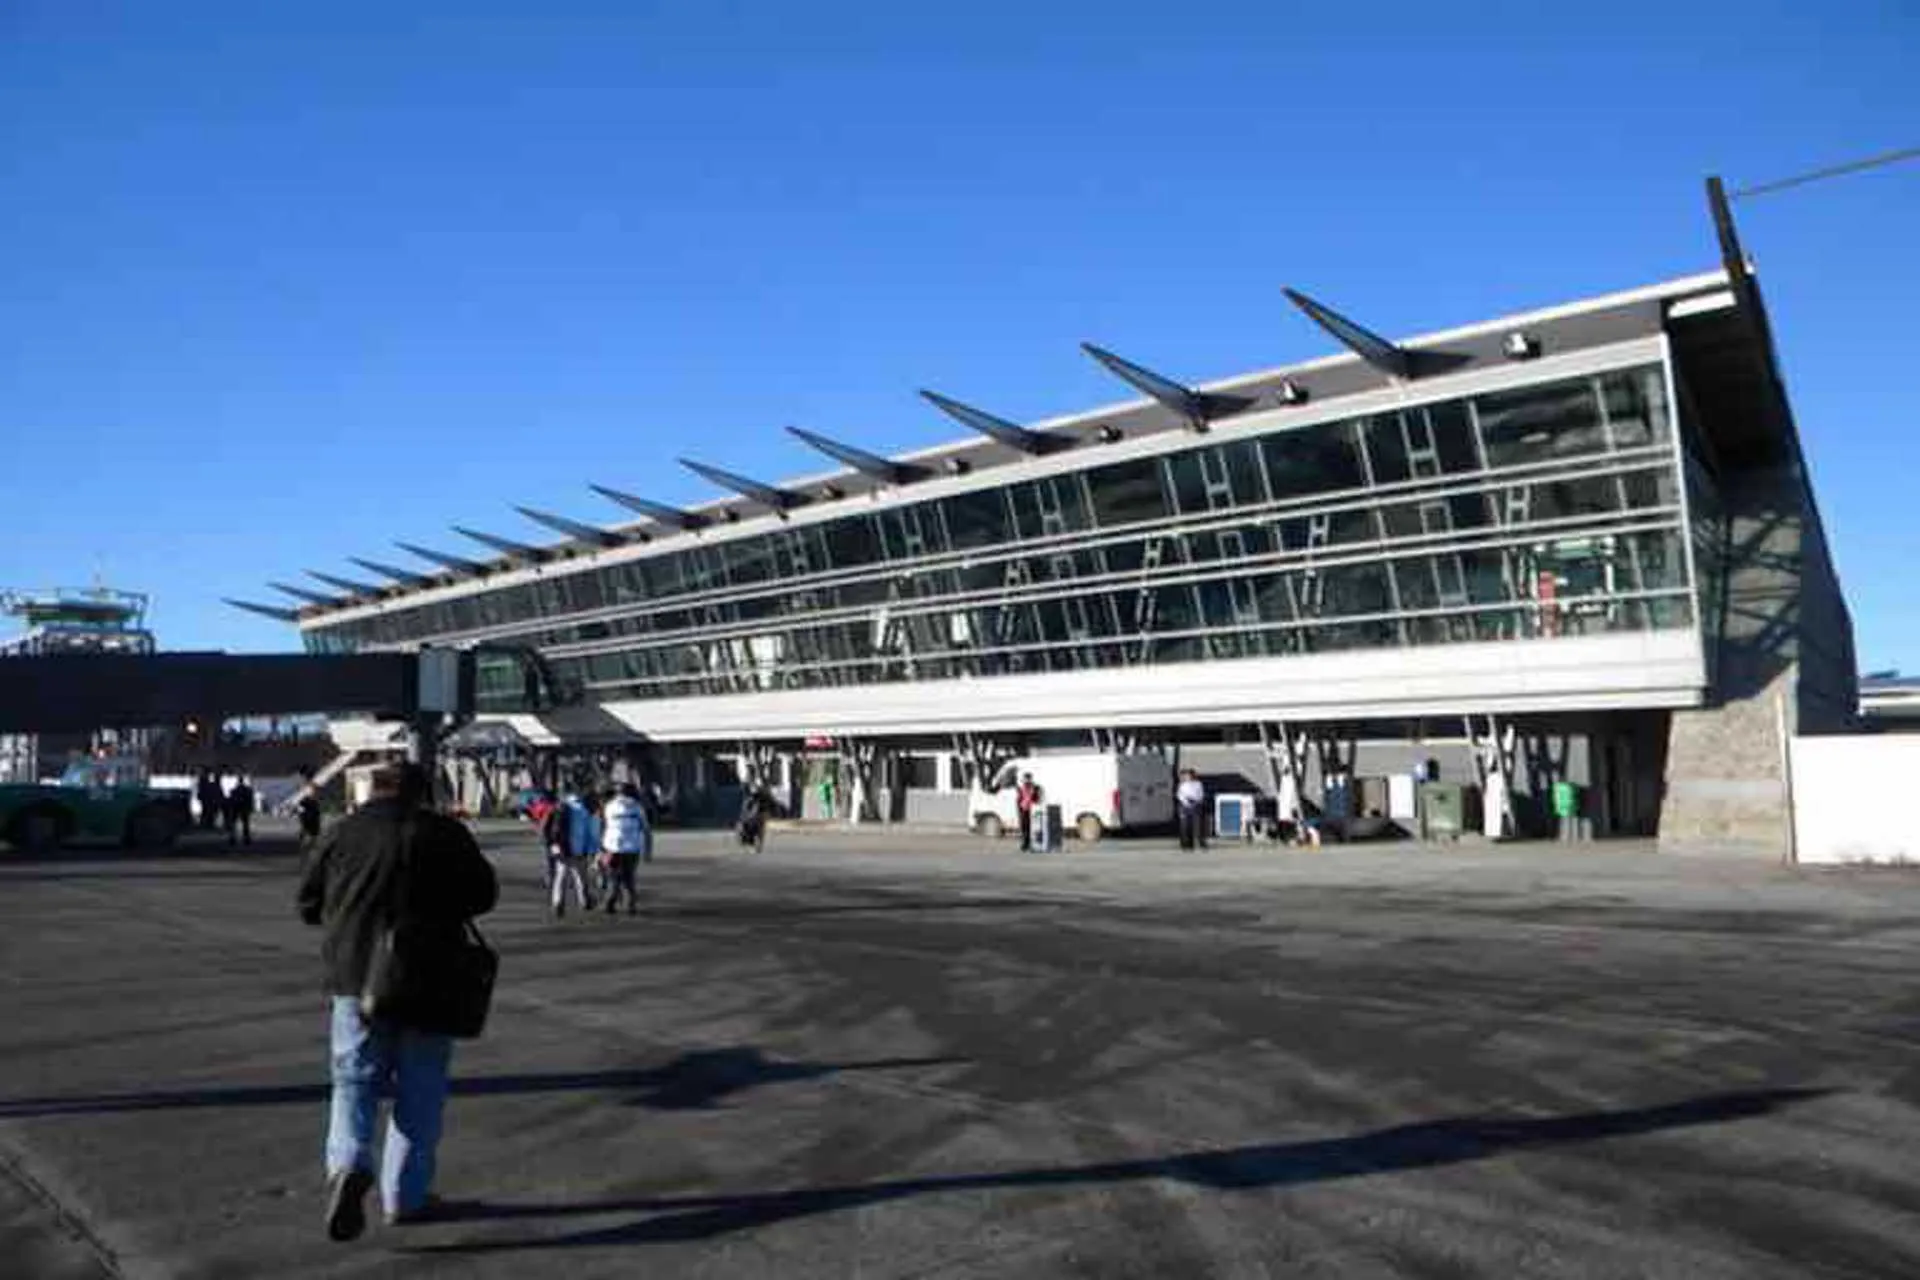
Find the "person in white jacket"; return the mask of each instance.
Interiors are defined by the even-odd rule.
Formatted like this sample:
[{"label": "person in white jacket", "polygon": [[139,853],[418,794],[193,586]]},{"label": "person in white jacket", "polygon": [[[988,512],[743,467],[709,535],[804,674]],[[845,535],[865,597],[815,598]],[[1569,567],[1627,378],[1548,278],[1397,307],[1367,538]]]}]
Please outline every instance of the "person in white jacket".
[{"label": "person in white jacket", "polygon": [[604,910],[613,915],[622,890],[626,893],[628,915],[637,912],[637,866],[642,857],[650,853],[651,833],[647,820],[645,807],[633,783],[625,783],[611,794],[605,804],[602,816],[602,854],[608,869],[608,887]]}]

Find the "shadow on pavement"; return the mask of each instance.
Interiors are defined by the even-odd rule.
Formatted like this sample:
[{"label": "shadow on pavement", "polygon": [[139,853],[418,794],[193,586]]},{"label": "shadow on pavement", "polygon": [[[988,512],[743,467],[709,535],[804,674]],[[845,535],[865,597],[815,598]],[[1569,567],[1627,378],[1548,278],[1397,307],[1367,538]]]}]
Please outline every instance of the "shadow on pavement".
[{"label": "shadow on pavement", "polygon": [[[960,1064],[967,1060],[947,1057],[898,1058],[834,1063],[789,1062],[769,1059],[754,1047],[736,1047],[685,1053],[660,1066],[561,1073],[521,1074],[456,1078],[450,1088],[455,1096],[490,1096],[576,1091],[637,1091],[623,1105],[663,1110],[711,1109],[732,1096],[763,1085],[816,1079],[847,1072],[903,1069]],[[263,1106],[325,1102],[330,1096],[330,1084],[306,1084],[0,1100],[0,1120],[184,1109]]]},{"label": "shadow on pavement", "polygon": [[744,902],[737,904],[714,903],[682,906],[652,906],[645,914],[654,919],[780,919],[835,915],[939,912],[998,911],[1014,910],[1055,911],[1064,908],[1062,903],[1035,899],[1010,898],[975,898],[874,900],[855,903],[836,903],[813,905],[785,905],[777,903]]},{"label": "shadow on pavement", "polygon": [[293,884],[291,860],[274,859],[217,868],[195,867],[189,870],[152,869],[129,864],[117,865],[101,860],[64,868],[42,865],[4,876],[8,882],[41,882],[82,881],[116,883],[139,880],[152,880],[178,884],[240,880],[261,880],[283,870],[288,873],[289,893]]},{"label": "shadow on pavement", "polygon": [[248,862],[296,861],[302,856],[297,840],[266,837],[258,838],[250,845],[231,846],[221,837],[190,837],[167,849],[129,848],[107,843],[83,844],[42,851],[32,851],[0,847],[0,871],[12,866],[53,867],[65,865],[88,866],[125,866],[213,857]]},{"label": "shadow on pavement", "polygon": [[633,1213],[654,1214],[633,1223],[567,1234],[450,1243],[405,1250],[425,1254],[476,1254],[507,1251],[625,1245],[700,1240],[804,1217],[940,1193],[1170,1181],[1220,1191],[1274,1188],[1469,1162],[1516,1151],[1645,1134],[1756,1117],[1834,1092],[1822,1089],[1783,1089],[1716,1094],[1662,1106],[1535,1119],[1461,1118],[1390,1128],[1352,1137],[1282,1144],[1267,1144],[1060,1168],[922,1177],[885,1182],[730,1195],[641,1198],[544,1205],[449,1203],[441,1220],[471,1222]]}]

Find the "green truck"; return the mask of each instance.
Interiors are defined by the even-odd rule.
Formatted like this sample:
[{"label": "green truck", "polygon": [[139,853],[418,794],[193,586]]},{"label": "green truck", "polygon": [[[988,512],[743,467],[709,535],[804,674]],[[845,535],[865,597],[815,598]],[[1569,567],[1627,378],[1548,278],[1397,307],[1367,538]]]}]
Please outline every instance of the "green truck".
[{"label": "green truck", "polygon": [[144,849],[167,849],[191,824],[190,798],[187,790],[150,787],[144,762],[128,757],[81,759],[70,766],[57,784],[0,784],[0,837],[15,849],[39,851],[56,848],[71,841],[101,840]]}]

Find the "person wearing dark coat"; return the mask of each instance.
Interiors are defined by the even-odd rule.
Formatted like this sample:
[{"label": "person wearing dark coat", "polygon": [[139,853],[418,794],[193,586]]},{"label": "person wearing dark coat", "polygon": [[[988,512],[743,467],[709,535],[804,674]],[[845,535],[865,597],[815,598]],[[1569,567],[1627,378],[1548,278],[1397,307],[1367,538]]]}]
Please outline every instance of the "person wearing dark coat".
[{"label": "person wearing dark coat", "polygon": [[[321,927],[324,980],[331,1011],[331,1106],[325,1156],[329,1187],[326,1227],[333,1240],[353,1240],[365,1228],[364,1196],[377,1182],[388,1222],[402,1225],[432,1216],[431,1194],[453,1047],[449,1037],[363,1017],[361,1002],[377,940],[391,918],[409,923],[417,935],[458,940],[466,922],[494,908],[498,893],[495,872],[464,824],[426,807],[427,779],[417,765],[386,766],[373,774],[371,801],[324,831],[309,853],[297,896],[302,920]],[[382,1096],[394,1099],[379,1174],[374,1172],[373,1135]]]},{"label": "person wearing dark coat", "polygon": [[237,777],[232,788],[223,797],[223,820],[229,846],[239,843],[251,846],[251,819],[256,807],[255,791],[245,775]]},{"label": "person wearing dark coat", "polygon": [[311,848],[320,835],[322,823],[322,812],[319,798],[313,787],[314,771],[310,767],[301,769],[302,786],[296,806],[302,848]]}]

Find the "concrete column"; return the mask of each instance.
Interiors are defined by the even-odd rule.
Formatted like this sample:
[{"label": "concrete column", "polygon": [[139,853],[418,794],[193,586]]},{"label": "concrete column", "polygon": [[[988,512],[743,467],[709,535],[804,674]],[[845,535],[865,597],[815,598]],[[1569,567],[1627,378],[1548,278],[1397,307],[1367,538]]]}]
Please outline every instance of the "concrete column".
[{"label": "concrete column", "polygon": [[1796,463],[1723,477],[1721,497],[1729,518],[1724,619],[1702,619],[1714,679],[1709,706],[1673,712],[1669,728],[1659,839],[1668,847],[1708,844],[1776,857],[1785,851],[1790,821],[1784,763],[1788,737],[1800,733],[1845,732],[1857,726],[1857,677],[1854,670],[1851,626],[1812,502]]}]

